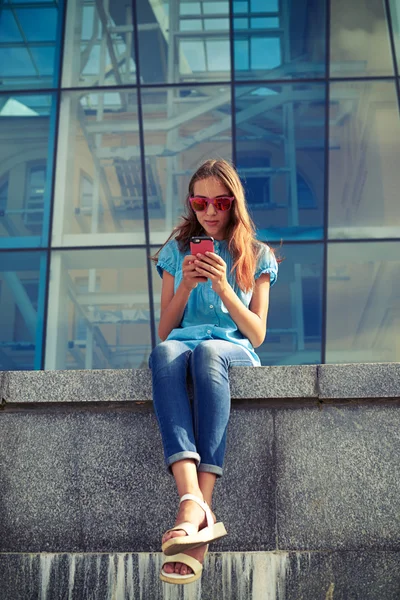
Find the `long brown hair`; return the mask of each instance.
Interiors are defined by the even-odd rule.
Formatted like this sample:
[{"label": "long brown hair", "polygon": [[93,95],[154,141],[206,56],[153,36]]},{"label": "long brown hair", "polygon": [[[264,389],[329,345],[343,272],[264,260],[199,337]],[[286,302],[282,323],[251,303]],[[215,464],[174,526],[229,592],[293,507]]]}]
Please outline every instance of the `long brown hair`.
[{"label": "long brown hair", "polygon": [[[188,192],[185,202],[185,213],[163,246],[172,238],[176,239],[180,251],[184,252],[188,250],[191,237],[203,234],[204,230],[198,221],[194,211],[191,207],[189,198],[194,195],[194,186],[196,182],[212,177],[218,179],[227,189],[230,195],[235,197],[230,210],[230,218],[225,233],[228,240],[228,248],[233,260],[232,272],[236,270],[235,275],[238,286],[244,291],[251,291],[254,285],[254,276],[258,255],[263,244],[256,240],[254,224],[248,212],[244,190],[238,174],[234,167],[226,161],[221,159],[209,159],[200,166],[190,180]],[[151,258],[154,262],[158,262],[158,256],[162,248]]]}]

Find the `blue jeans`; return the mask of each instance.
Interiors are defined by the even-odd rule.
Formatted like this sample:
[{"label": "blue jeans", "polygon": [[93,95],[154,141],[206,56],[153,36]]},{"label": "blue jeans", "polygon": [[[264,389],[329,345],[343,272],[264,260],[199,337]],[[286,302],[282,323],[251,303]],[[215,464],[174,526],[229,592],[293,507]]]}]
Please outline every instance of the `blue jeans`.
[{"label": "blue jeans", "polygon": [[[226,444],[227,427],[230,413],[230,395],[228,369],[232,366],[252,366],[253,362],[245,349],[237,344],[222,340],[213,340],[200,341],[193,349],[192,344],[174,340],[168,340],[159,344],[151,353],[149,363],[152,372],[153,394],[153,402],[163,442],[165,460],[168,467],[177,461],[187,458],[192,459],[196,462],[199,471],[211,472],[221,477]],[[194,397],[191,406],[187,389],[187,375],[192,376]]]}]

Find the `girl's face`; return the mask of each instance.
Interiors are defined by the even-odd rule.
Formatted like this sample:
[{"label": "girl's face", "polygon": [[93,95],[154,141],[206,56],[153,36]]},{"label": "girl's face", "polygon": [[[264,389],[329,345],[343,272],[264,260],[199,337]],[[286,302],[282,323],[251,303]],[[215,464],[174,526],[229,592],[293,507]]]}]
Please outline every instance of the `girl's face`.
[{"label": "girl's face", "polygon": [[[211,236],[217,240],[224,240],[226,228],[230,220],[233,207],[226,211],[219,211],[213,204],[209,203],[207,207],[202,211],[195,212],[198,221],[205,231],[207,235]],[[218,178],[211,177],[206,179],[196,181],[194,185],[194,195],[209,198],[215,198],[219,196],[231,196],[229,191]]]}]

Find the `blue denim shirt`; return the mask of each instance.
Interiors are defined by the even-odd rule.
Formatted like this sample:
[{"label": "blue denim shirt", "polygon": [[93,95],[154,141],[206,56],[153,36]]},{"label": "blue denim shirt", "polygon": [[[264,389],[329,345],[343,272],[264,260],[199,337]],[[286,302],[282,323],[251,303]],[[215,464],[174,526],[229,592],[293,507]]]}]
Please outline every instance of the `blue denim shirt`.
[{"label": "blue denim shirt", "polygon": [[[224,340],[239,344],[245,348],[252,359],[255,366],[260,366],[260,360],[249,340],[242,334],[218,295],[212,288],[212,284],[209,280],[205,283],[200,283],[190,294],[183,316],[180,327],[172,330],[167,339],[185,341],[192,349],[202,341],[212,339]],[[184,253],[180,252],[176,240],[172,239],[160,251],[157,264],[157,270],[162,278],[164,269],[175,277],[174,286],[175,293],[182,280],[182,264],[185,255],[190,254],[189,250]],[[219,255],[227,264],[227,279],[241,301],[248,309],[252,295],[252,291],[244,292],[236,284],[235,273],[230,273],[233,263],[232,258],[228,250],[228,244],[226,240],[214,242],[215,253]],[[259,278],[262,273],[270,273],[270,286],[276,282],[278,267],[274,254],[266,245],[262,243],[255,274],[255,279]]]}]

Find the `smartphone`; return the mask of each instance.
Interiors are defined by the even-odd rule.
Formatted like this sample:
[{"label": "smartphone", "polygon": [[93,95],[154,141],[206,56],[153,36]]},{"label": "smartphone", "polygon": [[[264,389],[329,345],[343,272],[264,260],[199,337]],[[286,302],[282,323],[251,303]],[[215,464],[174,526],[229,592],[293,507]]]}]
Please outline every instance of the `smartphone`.
[{"label": "smartphone", "polygon": [[210,252],[214,252],[214,238],[209,236],[197,236],[191,237],[190,244],[190,250],[191,254],[195,256],[199,253],[204,254],[208,251]]}]

